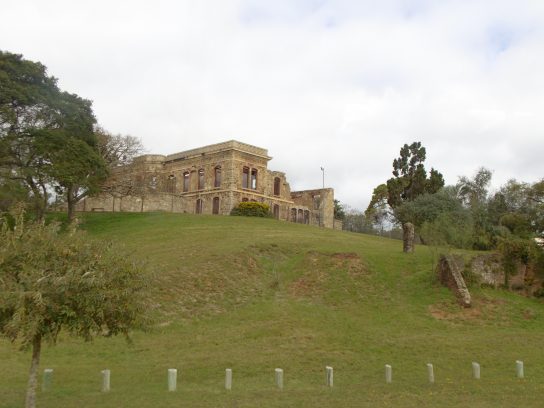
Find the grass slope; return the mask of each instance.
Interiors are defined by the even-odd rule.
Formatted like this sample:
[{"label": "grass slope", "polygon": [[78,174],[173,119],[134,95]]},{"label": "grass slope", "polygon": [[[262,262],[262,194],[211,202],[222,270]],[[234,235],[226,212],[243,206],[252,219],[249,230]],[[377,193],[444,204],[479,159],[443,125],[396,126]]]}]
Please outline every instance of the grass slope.
[{"label": "grass slope", "polygon": [[[544,304],[503,291],[472,289],[475,308],[460,310],[450,292],[437,284],[433,275],[430,250],[419,246],[415,255],[403,255],[398,241],[263,219],[165,214],[89,214],[84,217],[84,227],[92,237],[121,242],[138,257],[146,258],[156,273],[154,285],[156,328],[150,333],[135,333],[133,346],[127,346],[123,339],[99,339],[90,344],[64,337],[56,347],[44,347],[41,368],[54,368],[53,391],[39,394],[39,407],[308,407],[316,405],[346,407],[451,407],[543,406],[544,356],[543,352]],[[0,407],[22,407],[30,357],[5,341],[0,341]],[[100,369],[112,369],[112,392],[100,394]],[[178,392],[166,392],[166,369],[178,367]],[[274,369],[278,366],[285,370],[285,389],[281,392],[274,388]],[[331,391],[324,386],[325,364],[335,367],[335,386]],[[227,393],[223,388],[225,368],[233,368],[233,390]],[[515,361],[525,360],[526,380],[515,379]],[[471,361],[481,362],[482,380],[471,379]],[[433,386],[427,382],[425,365],[434,363],[436,382]],[[393,384],[384,384],[384,367],[387,363],[393,366]]]}]

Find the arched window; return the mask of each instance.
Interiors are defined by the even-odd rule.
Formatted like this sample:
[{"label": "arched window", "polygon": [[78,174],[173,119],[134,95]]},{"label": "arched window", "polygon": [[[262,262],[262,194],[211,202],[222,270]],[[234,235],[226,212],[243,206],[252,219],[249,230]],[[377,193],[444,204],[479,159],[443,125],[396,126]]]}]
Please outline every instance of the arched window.
[{"label": "arched window", "polygon": [[202,214],[203,210],[203,204],[201,199],[197,199],[196,202],[196,206],[195,210],[196,214]]},{"label": "arched window", "polygon": [[183,175],[183,192],[188,192],[190,189],[190,172],[184,172]]},{"label": "arched window", "polygon": [[304,213],[302,209],[299,209],[298,211],[297,218],[297,222],[300,223],[304,223]]},{"label": "arched window", "polygon": [[250,188],[256,190],[257,188],[257,169],[252,169],[251,172],[251,183]]},{"label": "arched window", "polygon": [[249,188],[249,172],[251,170],[247,167],[243,167],[242,180],[242,188]]},{"label": "arched window", "polygon": [[274,195],[279,196],[280,194],[280,186],[281,180],[279,177],[275,177],[274,180]]},{"label": "arched window", "polygon": [[219,197],[214,197],[213,200],[212,214],[219,214],[220,202],[220,201]]},{"label": "arched window", "polygon": [[214,187],[216,187],[216,188],[221,186],[221,166],[216,166],[214,170]]},{"label": "arched window", "polygon": [[274,204],[273,208],[273,212],[274,218],[279,219],[280,217],[280,209],[279,205],[275,204]]},{"label": "arched window", "polygon": [[200,169],[198,172],[198,190],[201,190],[205,188],[205,180],[204,169]]}]

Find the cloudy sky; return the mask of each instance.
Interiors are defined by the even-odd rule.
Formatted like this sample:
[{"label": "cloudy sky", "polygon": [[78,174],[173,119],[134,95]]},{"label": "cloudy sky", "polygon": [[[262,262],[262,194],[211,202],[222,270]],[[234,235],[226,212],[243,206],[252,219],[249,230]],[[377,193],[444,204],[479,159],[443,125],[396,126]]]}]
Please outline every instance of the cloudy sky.
[{"label": "cloudy sky", "polygon": [[91,100],[99,123],[111,132],[139,136],[149,152],[166,154],[232,139],[267,148],[273,158],[268,168],[287,172],[292,190],[320,187],[322,165],[325,169],[325,185],[335,188],[336,198],[356,208],[366,208],[373,188],[391,176],[392,162],[403,144],[420,140],[427,149],[427,168],[434,167],[443,173],[447,183],[454,184],[460,175],[472,175],[481,165],[493,169],[495,187],[512,178],[532,182],[544,177],[544,0],[329,0],[156,0],[152,1],[0,0],[0,49],[22,54],[28,59],[42,62],[58,80],[61,88]]}]

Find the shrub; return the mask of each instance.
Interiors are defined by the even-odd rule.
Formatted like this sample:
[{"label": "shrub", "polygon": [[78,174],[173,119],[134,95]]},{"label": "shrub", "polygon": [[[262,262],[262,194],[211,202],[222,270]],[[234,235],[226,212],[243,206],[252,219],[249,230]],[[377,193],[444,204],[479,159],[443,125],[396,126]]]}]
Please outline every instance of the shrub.
[{"label": "shrub", "polygon": [[266,217],[271,217],[272,215],[270,214],[269,207],[267,204],[256,202],[241,202],[235,207],[231,211],[230,215],[241,216]]}]

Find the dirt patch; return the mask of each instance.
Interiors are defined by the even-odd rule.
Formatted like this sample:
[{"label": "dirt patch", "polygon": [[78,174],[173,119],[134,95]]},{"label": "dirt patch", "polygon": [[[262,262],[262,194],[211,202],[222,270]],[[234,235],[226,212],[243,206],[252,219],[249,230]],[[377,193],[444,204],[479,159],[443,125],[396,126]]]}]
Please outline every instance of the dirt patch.
[{"label": "dirt patch", "polygon": [[429,313],[436,319],[454,322],[471,321],[476,321],[495,320],[501,316],[501,312],[502,306],[506,304],[506,301],[501,299],[483,299],[473,300],[471,308],[463,308],[453,301],[446,301],[437,303],[429,306],[428,309]]},{"label": "dirt patch", "polygon": [[288,289],[289,293],[293,296],[298,297],[318,297],[324,292],[330,279],[339,277],[346,274],[350,277],[352,282],[366,273],[366,269],[359,256],[355,253],[336,253],[330,254],[313,251],[308,251],[300,266],[303,272],[301,276],[292,282]]}]

